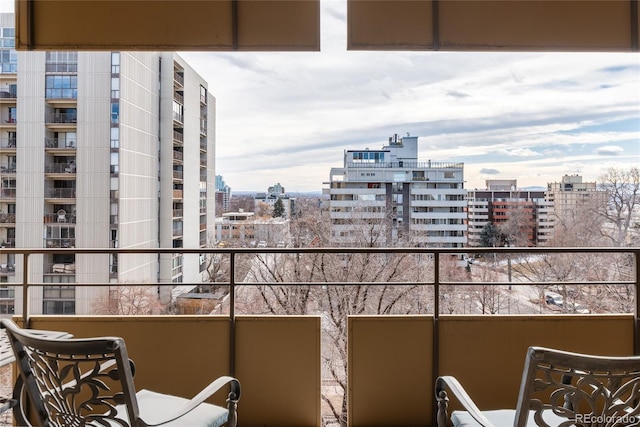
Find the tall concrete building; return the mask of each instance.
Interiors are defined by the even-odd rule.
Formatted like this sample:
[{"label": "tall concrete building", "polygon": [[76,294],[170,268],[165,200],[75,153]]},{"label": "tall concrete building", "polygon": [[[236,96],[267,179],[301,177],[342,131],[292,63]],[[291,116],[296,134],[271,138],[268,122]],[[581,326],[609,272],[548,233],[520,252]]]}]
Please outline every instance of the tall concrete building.
[{"label": "tall concrete building", "polygon": [[220,217],[225,212],[229,211],[231,196],[231,187],[228,186],[221,175],[216,175],[215,182],[216,189],[215,191],[216,217]]},{"label": "tall concrete building", "polygon": [[554,210],[553,215],[558,223],[565,223],[579,220],[581,213],[586,210],[595,210],[602,206],[606,205],[607,199],[606,192],[598,190],[596,182],[583,182],[583,176],[577,175],[564,175],[560,182],[547,183],[547,199],[554,204]]},{"label": "tall concrete building", "polygon": [[[207,83],[178,54],[154,52],[16,52],[13,48],[14,14],[0,14],[0,166],[0,239],[6,246],[22,248],[204,248],[215,233],[214,164],[215,98],[209,94]],[[30,257],[30,280],[47,284],[33,289],[29,312],[53,314],[90,314],[96,301],[109,297],[110,287],[73,287],[78,283],[147,283],[151,280],[160,283],[201,282],[202,256],[173,254],[77,255],[68,251]],[[21,308],[22,302],[12,298],[10,283],[25,274],[21,260],[0,252],[0,281],[5,286],[2,313],[10,313]],[[172,291],[165,286],[157,288],[161,301],[168,302]]]},{"label": "tall concrete building", "polygon": [[510,227],[509,233],[514,240],[512,244],[519,246],[533,246],[544,245],[553,237],[553,203],[545,199],[545,192],[541,190],[523,190],[517,188],[517,180],[486,180],[486,189],[468,190],[467,196],[468,206],[468,245],[473,246],[481,246],[481,234],[484,227],[490,222],[498,227]]},{"label": "tall concrete building", "polygon": [[418,162],[418,136],[394,136],[380,149],[345,150],[343,167],[331,169],[329,187],[324,189],[324,193],[329,195],[328,208],[332,226],[332,238],[337,245],[350,245],[398,246],[463,247],[466,243],[466,207],[464,183],[464,165],[460,163]]}]

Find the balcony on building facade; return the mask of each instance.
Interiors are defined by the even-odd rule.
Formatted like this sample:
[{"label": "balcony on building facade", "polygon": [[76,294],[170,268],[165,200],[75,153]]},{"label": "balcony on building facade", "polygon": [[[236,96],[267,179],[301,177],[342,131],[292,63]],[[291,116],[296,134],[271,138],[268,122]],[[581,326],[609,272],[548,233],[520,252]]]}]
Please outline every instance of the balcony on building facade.
[{"label": "balcony on building facade", "polygon": [[[244,257],[322,256],[324,260],[356,253],[401,254],[424,257],[435,269],[431,277],[418,283],[402,282],[396,285],[426,289],[421,313],[385,314],[350,314],[345,317],[344,371],[339,378],[348,392],[345,403],[349,427],[380,425],[409,426],[435,426],[434,380],[439,375],[455,375],[481,408],[509,408],[515,405],[527,346],[537,345],[578,352],[616,356],[640,354],[640,335],[637,299],[631,312],[616,314],[560,314],[541,301],[539,314],[449,314],[449,297],[455,286],[468,284],[443,279],[439,271],[454,250],[385,248],[373,249],[332,248],[318,249],[260,249],[196,248],[182,249],[182,253],[210,256],[218,254],[229,258],[232,267]],[[259,292],[260,286],[336,288],[372,286],[376,283],[352,281],[324,283],[316,282],[271,282],[264,276],[256,283],[236,283],[237,273],[232,268],[218,285],[227,288],[227,295],[211,313],[167,316],[74,316],[30,315],[28,303],[14,319],[35,329],[66,331],[77,337],[117,335],[124,338],[131,358],[139,368],[135,386],[190,397],[210,380],[220,375],[233,375],[240,379],[244,392],[238,406],[243,426],[249,427],[266,425],[323,427],[336,422],[322,402],[330,398],[341,404],[342,390],[336,379],[326,373],[323,349],[329,336],[322,312],[312,310],[304,314],[290,315],[279,314],[265,315],[253,312],[250,304],[252,292]],[[503,256],[555,254],[566,256],[571,253],[587,254],[600,252],[629,256],[631,271],[627,278],[607,283],[639,289],[639,248],[502,248],[496,252]],[[31,257],[40,253],[67,253],[62,249],[12,249],[17,258]],[[44,284],[31,282],[28,275],[15,282],[15,295]],[[113,250],[120,258],[132,253],[174,253],[172,249]],[[178,255],[172,271],[177,279],[184,269]],[[505,281],[479,283],[507,289]],[[189,362],[180,369],[168,369],[186,357]],[[56,269],[64,275],[67,264],[61,264]],[[469,249],[478,253],[487,253],[487,249]],[[392,402],[402,402],[401,412]],[[452,401],[453,410],[459,408],[458,402]],[[274,392],[275,385],[286,392]],[[566,285],[586,286],[581,282]]]},{"label": "balcony on building facade", "polygon": [[3,103],[8,101],[10,103],[15,103],[17,99],[17,85],[10,85],[12,86],[8,86],[0,87],[0,103]]},{"label": "balcony on building facade", "polygon": [[12,213],[7,213],[0,211],[0,224],[5,227],[8,226],[14,226],[16,221],[16,215]]},{"label": "balcony on building facade", "polygon": [[175,71],[174,72],[174,86],[181,87],[185,86],[184,85],[184,78],[183,71],[179,71],[177,70]]},{"label": "balcony on building facade", "polygon": [[44,274],[54,274],[58,275],[62,274],[69,275],[75,275],[75,267],[76,267],[75,263],[65,263],[59,262],[61,263],[46,263],[44,266]]},{"label": "balcony on building facade", "polygon": [[55,125],[60,124],[66,125],[67,124],[71,124],[75,125],[77,122],[77,111],[72,110],[64,112],[58,111],[50,112],[45,115],[45,120],[46,124],[51,124]]},{"label": "balcony on building facade", "polygon": [[76,188],[49,188],[44,191],[45,198],[50,199],[75,199],[76,195]]},{"label": "balcony on building facade", "polygon": [[179,180],[179,181],[183,179],[183,171],[179,170],[173,170],[173,179],[175,180]]},{"label": "balcony on building facade", "polygon": [[177,145],[179,146],[184,143],[184,134],[181,132],[175,131],[174,129],[173,134],[173,139],[174,143],[178,143]]},{"label": "balcony on building facade", "polygon": [[184,114],[179,113],[174,111],[173,114],[173,119],[174,123],[181,124],[185,123],[184,122]]},{"label": "balcony on building facade", "polygon": [[0,138],[0,150],[6,149],[10,152],[15,152],[17,140],[18,139],[14,136],[10,137],[4,137]]},{"label": "balcony on building facade", "polygon": [[[5,238],[0,238],[0,247],[5,248],[15,248],[16,244],[16,241],[15,237],[9,237]],[[7,228],[7,232],[12,231],[12,234],[15,235],[15,228]]]},{"label": "balcony on building facade", "polygon": [[12,175],[16,173],[16,164],[13,162],[2,162],[4,163],[0,163],[0,172],[4,174],[8,174]]},{"label": "balcony on building facade", "polygon": [[45,149],[50,150],[76,150],[76,144],[75,140],[71,139],[61,138],[45,138]]},{"label": "balcony on building facade", "polygon": [[64,162],[50,161],[45,163],[45,174],[55,175],[58,174],[66,175],[67,174],[76,174],[76,166],[75,161],[76,160],[72,159]]},{"label": "balcony on building facade", "polygon": [[48,237],[44,238],[44,246],[42,247],[49,248],[75,248],[75,238]]},{"label": "balcony on building facade", "polygon": [[179,163],[182,163],[183,159],[183,152],[175,150],[173,150],[173,160]]},{"label": "balcony on building facade", "polygon": [[175,91],[174,94],[174,101],[175,101],[183,105],[184,105],[184,96],[181,92]]},{"label": "balcony on building facade", "polygon": [[1,201],[5,202],[8,202],[15,201],[17,193],[17,191],[14,185],[12,184],[8,184],[12,186],[0,188],[0,196],[3,200]]}]

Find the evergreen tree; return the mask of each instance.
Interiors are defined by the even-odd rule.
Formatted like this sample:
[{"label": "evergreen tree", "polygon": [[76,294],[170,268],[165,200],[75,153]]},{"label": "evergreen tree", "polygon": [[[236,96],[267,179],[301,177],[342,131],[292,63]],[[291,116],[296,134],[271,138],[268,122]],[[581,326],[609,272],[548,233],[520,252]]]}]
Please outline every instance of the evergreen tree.
[{"label": "evergreen tree", "polygon": [[285,213],[284,203],[283,203],[282,199],[278,198],[278,200],[274,203],[272,217],[275,218],[280,217],[284,217]]},{"label": "evergreen tree", "polygon": [[500,231],[493,223],[489,222],[483,228],[480,234],[480,238],[481,246],[486,247],[494,247],[501,246],[503,242],[504,237]]}]

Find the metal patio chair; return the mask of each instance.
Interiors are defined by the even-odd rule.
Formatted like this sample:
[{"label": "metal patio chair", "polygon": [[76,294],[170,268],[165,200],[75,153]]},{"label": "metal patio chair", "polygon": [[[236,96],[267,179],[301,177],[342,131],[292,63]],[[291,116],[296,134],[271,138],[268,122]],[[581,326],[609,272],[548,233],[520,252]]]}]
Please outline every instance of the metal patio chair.
[{"label": "metal patio chair", "polygon": [[[152,426],[222,426],[235,427],[237,423],[237,403],[240,397],[240,385],[237,379],[226,376],[217,378],[191,400],[147,390],[135,391],[133,379],[135,367],[128,357],[124,339],[117,337],[106,337],[75,339],[71,338],[55,339],[44,338],[19,327],[12,320],[4,319],[0,322],[6,330],[29,401],[37,419],[37,425],[62,427],[85,426],[129,426],[133,427]],[[204,402],[210,396],[227,385],[230,389],[226,408]],[[14,412],[19,424],[27,423],[25,405],[22,396]]]},{"label": "metal patio chair", "polygon": [[[613,427],[640,426],[640,356],[620,357],[607,357],[579,354],[539,347],[530,347],[527,352],[516,409],[481,411],[457,380],[451,376],[437,377],[435,391],[438,408],[437,427],[452,425],[457,427],[484,426],[506,427],[511,426],[521,427],[538,426],[550,427],[587,426],[609,426]],[[453,411],[450,419],[447,412],[449,399],[447,389],[459,402],[465,410]]]}]

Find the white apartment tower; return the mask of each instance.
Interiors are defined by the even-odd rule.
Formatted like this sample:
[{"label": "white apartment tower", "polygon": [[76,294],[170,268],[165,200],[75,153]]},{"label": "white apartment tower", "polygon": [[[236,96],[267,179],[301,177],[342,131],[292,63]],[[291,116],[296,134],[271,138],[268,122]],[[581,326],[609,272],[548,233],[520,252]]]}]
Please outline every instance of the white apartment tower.
[{"label": "white apartment tower", "polygon": [[[207,83],[178,54],[153,52],[15,52],[13,45],[14,14],[0,14],[0,230],[0,240],[7,246],[21,248],[204,248],[215,231],[214,190],[215,186],[214,151],[215,100],[208,92]],[[202,257],[197,255],[124,254],[119,257],[106,254],[79,256],[68,250],[30,257],[30,282],[47,284],[32,289],[30,312],[34,314],[88,314],[97,300],[108,297],[110,287],[73,287],[77,283],[165,283],[200,282]],[[0,281],[4,287],[2,312],[8,314],[21,309],[20,294],[12,302],[10,283],[25,274],[19,258],[0,253]],[[161,300],[168,303],[171,293],[170,286],[158,287]]]},{"label": "white apartment tower", "polygon": [[395,134],[380,150],[345,150],[343,167],[330,169],[329,189],[325,188],[324,193],[329,195],[329,214],[332,225],[332,238],[337,245],[394,246],[464,247],[466,243],[466,204],[462,163],[418,162],[418,136],[399,137]]}]

